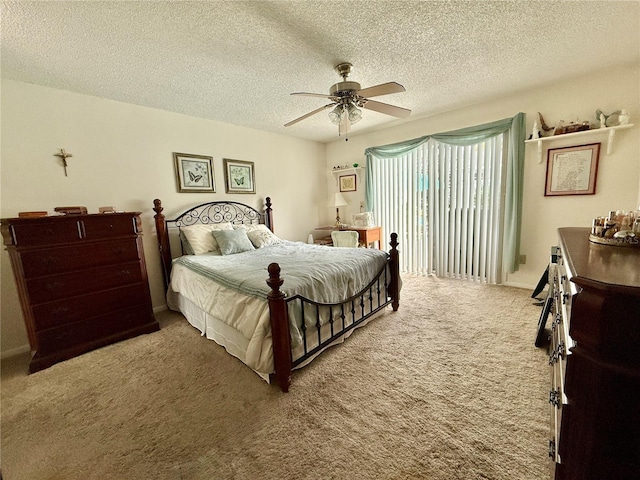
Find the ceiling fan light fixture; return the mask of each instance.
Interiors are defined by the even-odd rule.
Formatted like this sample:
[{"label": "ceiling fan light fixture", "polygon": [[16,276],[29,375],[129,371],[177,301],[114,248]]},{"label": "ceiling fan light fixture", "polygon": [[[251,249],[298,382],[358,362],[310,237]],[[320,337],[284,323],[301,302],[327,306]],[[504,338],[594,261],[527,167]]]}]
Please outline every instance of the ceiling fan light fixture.
[{"label": "ceiling fan light fixture", "polygon": [[344,114],[344,110],[342,105],[340,104],[335,107],[328,115],[331,121],[335,124],[340,124],[342,120]]},{"label": "ceiling fan light fixture", "polygon": [[353,104],[350,104],[348,108],[348,116],[349,120],[353,125],[362,119],[362,110],[358,108]]}]

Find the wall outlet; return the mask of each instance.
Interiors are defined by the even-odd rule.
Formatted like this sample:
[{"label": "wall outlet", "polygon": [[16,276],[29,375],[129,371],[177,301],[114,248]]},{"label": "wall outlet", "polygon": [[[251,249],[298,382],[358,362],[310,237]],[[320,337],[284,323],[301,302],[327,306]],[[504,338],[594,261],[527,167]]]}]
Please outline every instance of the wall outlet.
[{"label": "wall outlet", "polygon": [[519,262],[521,264],[526,264],[526,255],[520,255]]},{"label": "wall outlet", "polygon": [[362,201],[360,203],[360,209],[364,209],[365,205],[365,203],[366,202]]}]

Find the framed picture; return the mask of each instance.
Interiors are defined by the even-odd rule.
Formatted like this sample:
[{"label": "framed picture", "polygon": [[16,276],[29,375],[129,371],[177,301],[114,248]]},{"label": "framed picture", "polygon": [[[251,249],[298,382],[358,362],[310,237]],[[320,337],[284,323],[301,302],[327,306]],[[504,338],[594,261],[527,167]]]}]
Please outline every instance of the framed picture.
[{"label": "framed picture", "polygon": [[226,193],[255,193],[254,162],[227,159],[223,159],[226,185]]},{"label": "framed picture", "polygon": [[547,169],[545,187],[545,196],[576,195],[588,195],[595,194],[596,181],[600,147],[601,143],[594,143],[585,145],[552,149],[548,149]]},{"label": "framed picture", "polygon": [[215,193],[215,185],[212,164],[212,157],[179,153],[173,152],[175,163],[177,186],[178,192],[208,192]]},{"label": "framed picture", "polygon": [[350,175],[339,176],[339,184],[340,192],[352,192],[357,190],[356,175],[352,174]]}]

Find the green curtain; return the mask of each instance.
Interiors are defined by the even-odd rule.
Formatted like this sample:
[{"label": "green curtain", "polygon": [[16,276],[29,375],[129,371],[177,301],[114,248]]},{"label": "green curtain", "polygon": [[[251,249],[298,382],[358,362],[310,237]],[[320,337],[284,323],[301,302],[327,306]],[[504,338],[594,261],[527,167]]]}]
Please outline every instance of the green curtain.
[{"label": "green curtain", "polygon": [[365,153],[367,167],[366,186],[366,194],[365,198],[367,210],[371,208],[375,194],[375,187],[370,166],[372,157],[387,158],[400,155],[417,148],[431,139],[444,143],[461,146],[471,145],[485,140],[493,136],[508,132],[508,143],[504,221],[503,256],[503,269],[511,274],[519,269],[522,207],[524,166],[525,114],[520,112],[516,116],[485,124],[452,131],[425,136],[403,142],[383,146],[366,148]]}]

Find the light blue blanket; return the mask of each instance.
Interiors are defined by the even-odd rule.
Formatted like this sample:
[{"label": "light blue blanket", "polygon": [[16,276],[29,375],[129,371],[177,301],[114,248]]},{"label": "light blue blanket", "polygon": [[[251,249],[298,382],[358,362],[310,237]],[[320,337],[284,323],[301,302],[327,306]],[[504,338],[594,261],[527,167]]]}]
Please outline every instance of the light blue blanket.
[{"label": "light blue blanket", "polygon": [[197,273],[244,294],[256,297],[267,298],[270,289],[266,283],[268,276],[267,266],[271,263],[278,263],[281,269],[281,278],[285,281],[280,290],[288,296],[298,294],[320,303],[337,303],[361,291],[383,267],[387,259],[387,253],[381,250],[367,249],[337,248],[285,241],[281,243],[246,252],[223,256],[207,254],[182,256],[174,261]]}]

